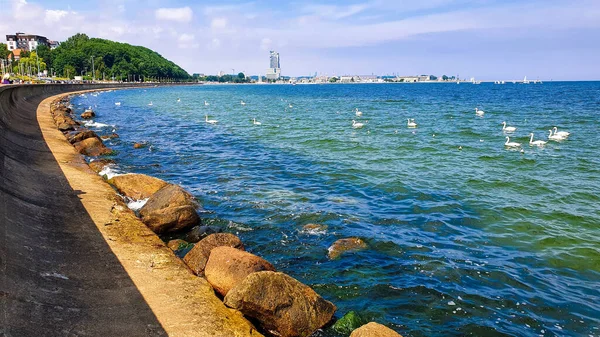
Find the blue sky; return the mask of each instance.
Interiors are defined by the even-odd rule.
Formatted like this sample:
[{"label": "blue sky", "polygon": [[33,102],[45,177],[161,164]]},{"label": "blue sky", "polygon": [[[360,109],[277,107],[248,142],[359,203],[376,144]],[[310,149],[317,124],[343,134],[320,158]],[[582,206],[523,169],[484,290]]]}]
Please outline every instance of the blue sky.
[{"label": "blue sky", "polygon": [[389,74],[412,75],[418,74],[451,75],[459,74],[461,78],[475,77],[482,80],[536,78],[547,80],[600,80],[600,0],[410,0],[314,1],[228,1],[98,0],[83,1],[65,0],[0,0],[0,35],[12,34],[17,31],[44,35],[51,39],[63,40],[77,32],[148,47],[179,64],[191,73],[244,72],[248,74],[264,74],[268,65],[268,51],[274,49],[281,53],[282,74],[293,76],[313,74]]}]

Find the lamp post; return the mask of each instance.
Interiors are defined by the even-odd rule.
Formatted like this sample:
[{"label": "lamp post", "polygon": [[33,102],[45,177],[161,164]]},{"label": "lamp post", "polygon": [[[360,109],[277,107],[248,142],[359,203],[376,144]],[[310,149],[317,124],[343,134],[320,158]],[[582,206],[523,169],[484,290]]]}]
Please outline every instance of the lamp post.
[{"label": "lamp post", "polygon": [[94,62],[94,56],[91,57],[92,65],[92,73],[93,71],[92,81],[95,81],[95,77]]},{"label": "lamp post", "polygon": [[36,42],[36,51],[37,67],[37,71],[38,79],[39,81],[40,69],[39,60],[38,49],[38,45]]}]

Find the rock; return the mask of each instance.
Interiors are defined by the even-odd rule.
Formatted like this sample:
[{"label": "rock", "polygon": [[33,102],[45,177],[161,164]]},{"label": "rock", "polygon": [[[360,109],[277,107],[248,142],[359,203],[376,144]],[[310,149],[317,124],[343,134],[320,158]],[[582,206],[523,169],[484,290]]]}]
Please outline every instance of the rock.
[{"label": "rock", "polygon": [[73,132],[68,135],[68,141],[72,144],[76,143],[88,138],[92,138],[94,137],[99,138],[97,134],[93,131],[85,129],[86,130],[77,131]]},{"label": "rock", "polygon": [[168,184],[154,193],[140,211],[140,214],[143,218],[151,213],[167,207],[184,206],[188,205],[196,208],[198,205],[193,196],[178,185]]},{"label": "rock", "polygon": [[104,145],[100,139],[93,137],[95,138],[88,138],[74,144],[73,145],[78,152],[84,155],[91,156],[97,156],[104,155],[112,153],[112,150],[108,148]]},{"label": "rock", "polygon": [[145,143],[134,143],[133,147],[135,148],[133,149],[138,149],[143,148],[147,146]]},{"label": "rock", "polygon": [[221,246],[227,246],[242,250],[244,250],[243,242],[236,236],[229,233],[218,233],[210,235],[198,242],[190,252],[186,254],[183,260],[196,275],[203,276],[205,267],[212,249]]},{"label": "rock", "polygon": [[216,247],[211,251],[205,267],[204,273],[207,280],[217,292],[224,296],[233,288],[239,284],[251,273],[262,271],[275,271],[275,268],[267,261],[253,254],[227,246]]},{"label": "rock", "polygon": [[328,249],[328,257],[331,259],[336,259],[342,254],[349,251],[357,251],[362,250],[367,248],[367,244],[363,240],[359,238],[343,238],[345,239],[340,239],[334,242]]},{"label": "rock", "polygon": [[198,224],[200,220],[195,207],[190,205],[185,205],[183,206],[178,206],[163,208],[152,212],[142,217],[142,222],[148,226],[151,230],[157,234],[180,231],[194,226]]},{"label": "rock", "polygon": [[326,231],[328,227],[327,225],[318,224],[314,224],[310,223],[312,224],[307,224],[303,226],[303,231],[306,232],[314,233],[317,232],[324,232]]},{"label": "rock", "polygon": [[383,325],[373,322],[369,322],[371,323],[366,324],[355,330],[350,334],[350,337],[403,337],[393,330],[390,329]]},{"label": "rock", "polygon": [[335,305],[319,296],[314,290],[291,277],[283,273],[268,271],[263,271],[250,274],[237,286],[229,291],[225,297],[224,302],[227,306],[239,310],[246,316],[256,319],[263,329],[276,336],[289,337],[298,336],[302,337],[309,336],[329,322],[336,310]]},{"label": "rock", "polygon": [[119,138],[119,135],[115,133],[113,133],[109,135],[105,135],[101,136],[101,139],[106,140],[106,139],[110,139]]},{"label": "rock", "polygon": [[79,116],[84,119],[89,119],[95,117],[95,112],[90,109],[86,110]]},{"label": "rock", "polygon": [[175,240],[171,240],[167,243],[167,247],[174,251],[175,251],[188,245],[189,244],[185,241],[180,239],[173,239]]},{"label": "rock", "polygon": [[350,311],[341,318],[335,322],[335,323],[332,327],[337,333],[342,334],[347,336],[354,330],[364,324],[363,319],[354,311]]},{"label": "rock", "polygon": [[62,132],[65,132],[74,130],[74,125],[66,123],[67,122],[60,122],[62,123],[58,124],[58,130]]},{"label": "rock", "polygon": [[132,199],[139,200],[148,198],[167,185],[168,183],[160,179],[150,176],[142,174],[126,174],[124,175],[116,176],[109,180],[108,182],[116,188],[119,193]]},{"label": "rock", "polygon": [[104,168],[105,166],[116,163],[111,159],[98,159],[93,161],[92,161],[88,164],[92,170],[96,172],[97,173],[101,172]]},{"label": "rock", "polygon": [[196,243],[210,234],[219,233],[222,231],[221,228],[217,227],[209,226],[196,226],[192,228],[191,228],[189,232],[185,235],[184,239],[188,242],[192,243]]}]

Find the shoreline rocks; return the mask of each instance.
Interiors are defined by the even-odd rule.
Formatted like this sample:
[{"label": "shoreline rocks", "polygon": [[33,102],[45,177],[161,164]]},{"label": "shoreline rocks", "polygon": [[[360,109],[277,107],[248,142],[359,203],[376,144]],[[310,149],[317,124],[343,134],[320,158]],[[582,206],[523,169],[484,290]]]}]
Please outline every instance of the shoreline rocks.
[{"label": "shoreline rocks", "polygon": [[369,322],[371,323],[366,324],[355,330],[350,334],[350,337],[403,337],[393,330],[381,324],[373,322]]},{"label": "shoreline rocks", "polygon": [[246,316],[255,318],[263,329],[276,336],[287,337],[304,337],[309,336],[329,322],[332,318],[336,310],[336,306],[320,296],[311,288],[283,273],[268,271],[263,271],[250,274],[237,286],[229,291],[225,297],[224,303],[229,307],[239,310]]},{"label": "shoreline rocks", "polygon": [[131,173],[132,174],[127,174],[116,176],[107,181],[115,187],[119,193],[127,197],[138,200],[149,198],[154,194],[167,185],[169,184],[163,180],[143,174],[139,174]]},{"label": "shoreline rocks", "polygon": [[333,260],[339,258],[343,254],[347,252],[354,251],[358,251],[366,249],[368,246],[362,239],[354,237],[355,238],[346,238],[340,239],[334,242],[328,249],[328,257]]},{"label": "shoreline rocks", "polygon": [[84,155],[92,157],[97,157],[103,155],[107,155],[112,153],[112,150],[104,145],[100,139],[95,137],[91,137],[93,138],[88,138],[81,141],[73,144],[73,145],[78,152]]},{"label": "shoreline rocks", "polygon": [[197,243],[185,256],[183,260],[193,272],[195,274],[199,276],[204,276],[204,270],[212,249],[221,246],[227,246],[241,250],[245,250],[244,245],[238,237],[229,233],[216,233],[208,236]]},{"label": "shoreline rocks", "polygon": [[211,250],[204,272],[207,280],[217,292],[224,296],[233,288],[242,282],[246,277],[252,273],[262,271],[275,271],[274,266],[267,261],[251,253],[227,246],[220,246]]}]

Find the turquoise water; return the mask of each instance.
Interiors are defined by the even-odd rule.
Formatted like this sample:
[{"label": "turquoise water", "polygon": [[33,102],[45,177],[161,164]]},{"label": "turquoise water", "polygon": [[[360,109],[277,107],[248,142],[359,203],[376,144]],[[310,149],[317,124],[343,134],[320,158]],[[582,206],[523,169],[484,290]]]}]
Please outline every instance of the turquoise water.
[{"label": "turquoise water", "polygon": [[[239,235],[250,251],[269,260],[279,269],[309,285],[338,306],[338,317],[353,309],[368,320],[382,322],[406,336],[600,336],[600,82],[560,82],[532,85],[509,84],[503,85],[484,84],[276,85],[202,86],[125,90],[73,99],[77,112],[93,105],[98,115],[95,122],[113,125],[120,138],[106,142],[117,152],[118,171],[150,174],[184,186],[203,202],[203,221]],[[336,239],[353,236],[365,239],[370,249],[345,255],[334,261],[327,259],[327,249]],[[550,142],[542,148],[528,146],[530,132],[547,141],[547,130],[554,126],[573,134],[564,142]],[[522,151],[505,148],[501,122],[517,127],[510,140],[523,143]],[[320,233],[305,233],[301,228],[308,223],[326,224],[329,229]],[[148,142],[148,148],[133,150],[133,142]],[[352,118],[366,124],[363,129],[352,129]],[[407,118],[414,118],[419,127],[407,129]],[[219,122],[216,126],[205,123],[205,114]],[[475,115],[475,106],[486,111],[482,118]],[[95,128],[101,133],[112,132],[111,126]],[[362,117],[355,116],[355,107],[364,113]],[[252,125],[253,117],[263,125]],[[335,336],[330,330],[321,334]]]}]

